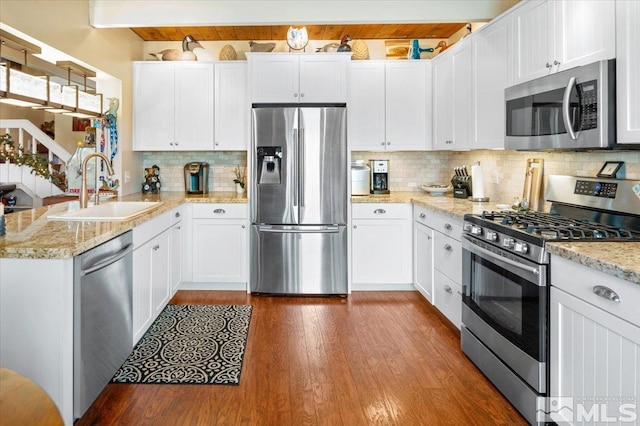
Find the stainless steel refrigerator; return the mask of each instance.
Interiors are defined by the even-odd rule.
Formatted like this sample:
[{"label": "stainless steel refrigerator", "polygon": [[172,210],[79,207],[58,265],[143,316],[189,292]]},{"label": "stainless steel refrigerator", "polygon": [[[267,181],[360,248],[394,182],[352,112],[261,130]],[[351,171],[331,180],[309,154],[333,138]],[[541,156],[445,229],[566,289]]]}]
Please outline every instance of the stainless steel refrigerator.
[{"label": "stainless steel refrigerator", "polygon": [[252,140],[251,157],[253,174],[251,180],[251,259],[250,288],[253,293],[289,294],[346,294],[348,290],[347,279],[347,177],[346,108],[344,104],[316,106],[254,105],[252,111]]}]

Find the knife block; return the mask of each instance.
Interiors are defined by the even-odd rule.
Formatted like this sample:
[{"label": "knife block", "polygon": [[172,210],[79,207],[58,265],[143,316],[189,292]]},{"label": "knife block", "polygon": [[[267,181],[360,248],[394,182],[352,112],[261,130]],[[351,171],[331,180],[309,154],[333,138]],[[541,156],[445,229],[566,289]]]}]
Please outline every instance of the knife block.
[{"label": "knife block", "polygon": [[472,196],[472,180],[471,176],[452,176],[451,183],[453,187],[453,194],[454,198],[466,199]]}]

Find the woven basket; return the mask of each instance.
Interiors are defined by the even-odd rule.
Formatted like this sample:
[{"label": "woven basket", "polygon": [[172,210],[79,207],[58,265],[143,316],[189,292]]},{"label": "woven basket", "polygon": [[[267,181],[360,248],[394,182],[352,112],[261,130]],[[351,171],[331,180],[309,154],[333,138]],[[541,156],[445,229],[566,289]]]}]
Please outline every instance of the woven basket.
[{"label": "woven basket", "polygon": [[353,54],[352,55],[352,59],[357,60],[362,60],[369,59],[369,50],[367,45],[365,41],[361,40],[355,40],[351,46]]},{"label": "woven basket", "polygon": [[230,45],[228,44],[223,46],[220,52],[219,56],[219,60],[223,61],[224,60],[237,60],[237,54],[236,50]]}]

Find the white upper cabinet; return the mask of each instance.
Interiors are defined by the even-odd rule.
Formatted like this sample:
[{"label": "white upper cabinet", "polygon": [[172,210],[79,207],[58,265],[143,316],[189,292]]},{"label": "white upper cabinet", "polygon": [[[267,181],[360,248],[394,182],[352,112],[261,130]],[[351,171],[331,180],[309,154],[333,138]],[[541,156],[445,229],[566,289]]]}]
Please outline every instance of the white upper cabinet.
[{"label": "white upper cabinet", "polygon": [[449,50],[437,56],[433,61],[433,150],[443,150],[471,149],[472,95],[472,46],[469,38],[459,42]]},{"label": "white upper cabinet", "polygon": [[243,61],[228,61],[215,64],[215,150],[246,150],[248,145],[250,106],[248,102],[247,87],[247,63]]},{"label": "white upper cabinet", "polygon": [[348,110],[348,138],[351,150],[427,150],[431,145],[427,132],[431,119],[430,109],[431,65],[428,61],[354,61],[350,63]]},{"label": "white upper cabinet", "polygon": [[139,151],[194,150],[211,150],[214,146],[214,117],[213,113],[214,79],[214,63],[201,63],[134,62],[133,67],[134,107],[133,132],[133,149]]},{"label": "white upper cabinet", "polygon": [[472,36],[473,54],[472,106],[473,112],[472,145],[473,149],[491,149],[504,148],[505,132],[505,116],[504,112],[505,104],[504,90],[511,85],[509,46],[511,21],[508,17],[491,23]]},{"label": "white upper cabinet", "polygon": [[351,54],[337,53],[302,54],[296,53],[247,53],[249,65],[250,98],[252,103],[345,103],[347,98],[347,69]]},{"label": "white upper cabinet", "polygon": [[637,32],[640,25],[640,1],[620,0],[616,2],[616,27],[617,53],[616,66],[617,114],[617,142],[621,144],[640,144],[640,37]]},{"label": "white upper cabinet", "polygon": [[516,84],[544,76],[556,72],[602,60],[615,58],[615,2],[608,0],[530,0],[512,12],[514,35],[514,44],[513,48],[514,82]]}]

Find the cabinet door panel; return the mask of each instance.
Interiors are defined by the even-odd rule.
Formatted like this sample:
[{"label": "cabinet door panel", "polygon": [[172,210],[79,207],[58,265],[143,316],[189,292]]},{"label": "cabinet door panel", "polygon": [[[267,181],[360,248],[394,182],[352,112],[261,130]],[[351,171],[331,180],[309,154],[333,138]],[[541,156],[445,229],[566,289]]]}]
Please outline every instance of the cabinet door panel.
[{"label": "cabinet door panel", "polygon": [[215,69],[215,150],[246,150],[248,145],[248,118],[250,107],[247,96],[247,62],[237,63],[216,63]]},{"label": "cabinet door panel", "polygon": [[453,66],[453,109],[454,113],[453,120],[453,143],[451,148],[456,149],[471,149],[472,141],[471,131],[472,115],[472,49],[471,40],[467,39],[458,42],[452,54]]},{"label": "cabinet door panel", "polygon": [[412,283],[412,243],[411,220],[359,220],[353,219],[352,248],[352,280],[354,284],[391,284]]},{"label": "cabinet door panel", "polygon": [[554,28],[549,26],[549,16],[553,16],[549,9],[549,3],[545,0],[532,0],[512,13],[514,33],[513,61],[514,67],[514,85],[523,82],[547,75],[553,70],[546,65],[552,63],[554,54],[553,47],[554,42],[551,32]]},{"label": "cabinet door panel", "polygon": [[166,150],[171,149],[169,143],[173,143],[174,127],[174,69],[173,64],[153,64],[135,63],[133,69],[133,80],[134,93],[133,97],[134,109],[133,119],[134,137],[134,150]]},{"label": "cabinet door panel", "polygon": [[453,64],[452,57],[446,54],[441,57],[437,57],[433,62],[433,150],[450,150],[453,139],[453,68]]},{"label": "cabinet door panel", "polygon": [[426,226],[416,221],[414,224],[414,285],[429,302],[433,302],[433,230]]},{"label": "cabinet door panel", "polygon": [[[551,287],[551,340],[550,344],[551,386],[551,394],[574,398],[574,402],[598,397],[606,406],[607,413],[612,416],[619,417],[619,398],[637,399],[640,395],[640,363],[640,328],[618,318],[555,287]],[[587,410],[592,407],[584,405]],[[580,410],[573,409],[574,414]]]},{"label": "cabinet door panel", "polygon": [[239,283],[246,282],[246,269],[247,235],[246,222],[242,220],[225,220],[197,219],[193,222],[194,265],[193,270],[193,282],[223,283]]},{"label": "cabinet door panel", "polygon": [[350,69],[348,106],[348,142],[352,150],[380,150],[385,148],[385,66],[384,62],[359,61],[351,64]]},{"label": "cabinet door panel", "polygon": [[298,94],[299,90],[299,63],[297,55],[277,54],[278,55],[257,54],[250,57],[250,69],[251,99],[253,103],[268,102],[299,102]]},{"label": "cabinet door panel", "polygon": [[640,144],[640,77],[640,38],[637,31],[640,21],[640,1],[616,1],[616,37],[617,43],[616,54],[617,128],[617,143]]},{"label": "cabinet door panel", "polygon": [[427,148],[426,127],[426,94],[425,63],[420,61],[395,61],[386,64],[386,123],[385,121],[387,149],[396,150],[423,150]]},{"label": "cabinet door panel", "polygon": [[212,150],[214,146],[213,111],[214,100],[213,96],[214,84],[214,72],[212,64],[181,64],[176,68],[175,85],[176,89],[175,94],[175,137],[176,149],[183,150]]},{"label": "cabinet door panel", "polygon": [[551,1],[554,13],[555,35],[554,39],[556,43],[554,59],[560,64],[555,69],[559,71],[605,59],[615,58],[615,2],[608,0],[566,0],[564,1]]},{"label": "cabinet door panel", "polygon": [[348,55],[329,56],[319,55],[311,55],[309,56],[301,55],[299,75],[300,79],[299,86],[299,101],[306,103],[337,102],[346,102],[347,98],[347,67]]},{"label": "cabinet door panel", "polygon": [[166,231],[151,240],[151,253],[152,257],[151,264],[152,288],[152,309],[154,318],[159,314],[168,302],[170,293],[169,259],[170,251],[170,232]]},{"label": "cabinet door panel", "polygon": [[433,299],[436,306],[459,330],[461,323],[461,306],[462,302],[461,295],[461,288],[458,283],[453,281],[437,269],[434,269],[434,279],[433,283],[434,291]]},{"label": "cabinet door panel", "polygon": [[182,252],[183,254],[182,245],[182,222],[178,222],[172,226],[170,230],[171,236],[171,240],[170,242],[171,246],[170,265],[171,269],[170,276],[170,283],[171,295],[175,294],[182,279]]},{"label": "cabinet door panel", "polygon": [[135,345],[142,336],[150,324],[152,315],[151,291],[152,285],[152,266],[151,245],[150,242],[138,248],[133,253],[133,327],[133,344]]}]

